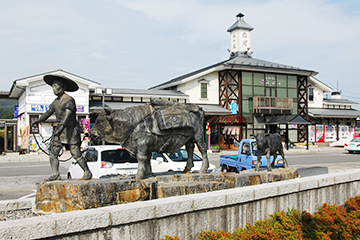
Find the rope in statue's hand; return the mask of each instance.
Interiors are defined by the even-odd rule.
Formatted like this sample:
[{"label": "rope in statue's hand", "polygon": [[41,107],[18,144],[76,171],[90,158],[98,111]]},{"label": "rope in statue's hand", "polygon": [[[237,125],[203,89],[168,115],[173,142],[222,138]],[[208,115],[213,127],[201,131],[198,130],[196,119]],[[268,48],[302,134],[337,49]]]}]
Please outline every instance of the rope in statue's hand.
[{"label": "rope in statue's hand", "polygon": [[[48,150],[55,156],[59,157],[64,153],[63,146],[60,141],[59,136],[55,135],[54,131],[51,136],[44,141],[44,139],[41,133],[39,131],[39,135],[42,140],[42,144],[44,144],[48,146]],[[31,128],[32,128],[32,125],[30,125],[30,130],[32,133],[35,140],[41,151],[45,153],[47,155],[49,155],[49,153],[44,150],[39,143],[38,140],[35,135]],[[65,162],[69,161],[72,157],[71,155],[69,158],[64,160],[60,159],[58,160],[61,162]],[[60,152],[56,152],[55,153],[54,148],[56,146],[60,148]],[[58,141],[53,142],[55,138],[58,138]],[[46,142],[50,141],[49,142],[49,143]],[[55,145],[56,143],[58,145]]]}]

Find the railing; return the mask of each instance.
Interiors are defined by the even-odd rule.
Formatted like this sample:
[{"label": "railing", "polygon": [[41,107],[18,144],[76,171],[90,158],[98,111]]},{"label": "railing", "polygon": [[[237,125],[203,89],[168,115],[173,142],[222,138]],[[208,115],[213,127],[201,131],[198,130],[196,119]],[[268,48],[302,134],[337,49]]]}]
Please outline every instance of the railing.
[{"label": "railing", "polygon": [[277,114],[292,114],[293,104],[293,98],[270,97],[263,96],[257,96],[253,97],[253,112],[256,113]]}]

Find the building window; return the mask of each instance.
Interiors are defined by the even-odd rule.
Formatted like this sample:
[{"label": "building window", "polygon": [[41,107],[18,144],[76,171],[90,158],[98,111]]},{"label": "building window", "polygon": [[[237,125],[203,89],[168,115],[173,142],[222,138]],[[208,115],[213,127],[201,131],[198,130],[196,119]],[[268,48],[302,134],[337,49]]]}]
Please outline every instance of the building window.
[{"label": "building window", "polygon": [[201,83],[201,98],[207,98],[207,83]]},{"label": "building window", "polygon": [[39,125],[35,126],[32,126],[32,123],[37,120],[39,119],[39,115],[30,115],[30,127],[31,125],[30,129],[30,133],[39,133]]},{"label": "building window", "polygon": [[203,99],[207,99],[208,91],[208,85],[210,81],[205,79],[201,79],[198,81],[200,84],[200,98]]},{"label": "building window", "polygon": [[313,88],[309,88],[308,91],[308,100],[310,101],[314,101],[314,89]]}]

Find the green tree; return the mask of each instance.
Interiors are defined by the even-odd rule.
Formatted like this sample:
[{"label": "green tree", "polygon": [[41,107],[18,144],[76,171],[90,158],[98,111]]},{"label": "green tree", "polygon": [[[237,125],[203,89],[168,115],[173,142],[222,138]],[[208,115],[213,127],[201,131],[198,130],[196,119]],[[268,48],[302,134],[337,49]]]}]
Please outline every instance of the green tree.
[{"label": "green tree", "polygon": [[11,99],[0,99],[0,119],[13,119],[14,117],[14,110],[16,104],[17,106],[17,100]]}]

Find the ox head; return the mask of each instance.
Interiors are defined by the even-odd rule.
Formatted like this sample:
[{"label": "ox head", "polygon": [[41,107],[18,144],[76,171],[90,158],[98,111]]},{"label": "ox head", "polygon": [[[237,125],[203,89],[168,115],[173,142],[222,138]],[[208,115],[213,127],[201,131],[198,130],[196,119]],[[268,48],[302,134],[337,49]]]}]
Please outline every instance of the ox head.
[{"label": "ox head", "polygon": [[114,137],[113,134],[114,134],[112,122],[112,110],[108,108],[104,108],[101,113],[100,113],[96,119],[95,124],[91,129],[90,132],[90,136],[93,143],[103,140],[109,142],[113,142],[110,140]]},{"label": "ox head", "polygon": [[259,133],[255,135],[253,134],[249,135],[255,138],[257,143],[258,149],[262,149],[262,148],[264,144],[264,138],[270,135],[269,133]]}]

